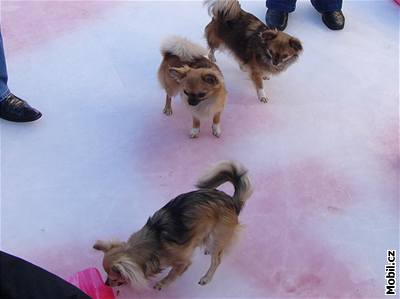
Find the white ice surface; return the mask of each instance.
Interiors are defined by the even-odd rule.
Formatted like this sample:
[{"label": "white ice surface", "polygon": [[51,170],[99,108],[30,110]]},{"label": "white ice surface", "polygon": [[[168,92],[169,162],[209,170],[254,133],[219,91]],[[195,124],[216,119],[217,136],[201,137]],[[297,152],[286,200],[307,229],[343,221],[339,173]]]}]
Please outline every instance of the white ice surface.
[{"label": "white ice surface", "polygon": [[[10,88],[43,112],[43,119],[31,124],[19,124],[1,121],[1,249],[27,259],[63,277],[87,267],[95,266],[101,269],[101,255],[90,248],[96,239],[125,239],[170,198],[191,189],[202,170],[219,159],[233,158],[248,166],[255,177],[255,190],[263,190],[254,196],[254,205],[264,198],[264,177],[272,169],[282,171],[282,192],[292,224],[336,253],[335,259],[349,265],[350,276],[361,283],[367,281],[371,287],[360,296],[383,297],[385,250],[398,247],[399,187],[399,7],[390,1],[345,1],[346,27],[342,32],[331,32],[323,26],[318,15],[307,2],[299,3],[296,12],[290,16],[287,32],[303,40],[304,53],[296,64],[285,73],[266,82],[266,90],[270,103],[263,105],[257,100],[256,93],[247,77],[227,53],[217,52],[217,60],[224,74],[229,94],[227,107],[222,118],[222,138],[214,139],[209,124],[203,124],[199,139],[189,140],[190,118],[178,100],[173,102],[174,114],[170,119],[162,114],[164,94],[156,81],[156,71],[160,61],[159,44],[165,36],[178,33],[206,46],[202,30],[210,19],[200,2],[126,2],[87,23],[8,59]],[[202,288],[196,284],[209,261],[197,253],[191,269],[163,294],[157,296],[210,298],[295,296],[254,284],[235,265],[242,252],[237,252],[222,263],[212,284]],[[337,193],[346,197],[336,216],[319,207],[328,201],[316,198],[315,213],[292,203],[298,189],[286,176],[296,179],[301,172],[292,175],[288,169],[310,159],[320,161],[329,169],[326,173],[340,181]],[[268,217],[257,213],[250,200],[243,216],[244,223],[257,219],[267,235],[269,230]],[[265,11],[263,2],[243,2],[242,7],[263,19]],[[304,196],[313,197],[312,185]],[[264,238],[245,231],[249,238]],[[305,289],[303,297],[315,293]]]}]

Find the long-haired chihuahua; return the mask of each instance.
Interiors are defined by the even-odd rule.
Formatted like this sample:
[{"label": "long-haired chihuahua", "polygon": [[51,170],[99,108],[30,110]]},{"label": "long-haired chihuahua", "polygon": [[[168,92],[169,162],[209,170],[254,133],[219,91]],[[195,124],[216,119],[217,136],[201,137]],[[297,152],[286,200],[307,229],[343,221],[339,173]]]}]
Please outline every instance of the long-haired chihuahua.
[{"label": "long-haired chihuahua", "polygon": [[[191,258],[195,249],[200,246],[205,246],[205,254],[211,254],[211,264],[205,275],[200,279],[199,284],[204,285],[210,282],[219,264],[224,253],[232,242],[239,227],[238,217],[246,201],[250,197],[252,190],[246,169],[239,165],[229,161],[222,161],[202,177],[197,184],[198,190],[179,195],[155,213],[140,230],[132,234],[127,242],[113,242],[97,241],[93,247],[104,252],[103,266],[108,275],[106,284],[110,286],[129,284],[135,287],[147,285],[147,279],[170,267],[170,272],[153,287],[159,291],[173,282],[176,278],[184,273],[191,263]],[[225,182],[231,182],[234,187],[234,193],[231,197],[224,192],[214,189]]]},{"label": "long-haired chihuahua", "polygon": [[268,100],[263,88],[263,80],[268,79],[270,75],[280,73],[297,60],[303,48],[301,43],[298,39],[280,31],[270,29],[255,16],[243,10],[237,0],[206,0],[205,3],[208,7],[212,20],[205,28],[205,35],[210,49],[209,56],[212,61],[216,62],[214,54],[215,50],[221,47],[229,49],[239,63],[241,69],[248,72],[256,88],[258,99],[262,102],[267,102]]},{"label": "long-haired chihuahua", "polygon": [[158,78],[160,83],[166,92],[166,101],[163,113],[170,116],[172,112],[171,100],[175,95],[180,94],[185,105],[192,115],[193,123],[190,135],[193,138],[199,137],[200,128],[200,120],[208,118],[213,118],[212,131],[213,135],[217,137],[221,135],[220,119],[224,106],[226,97],[226,93],[223,75],[217,65],[207,58],[207,51],[200,46],[184,38],[174,36],[165,40],[161,47],[161,52],[163,59],[158,71]]}]

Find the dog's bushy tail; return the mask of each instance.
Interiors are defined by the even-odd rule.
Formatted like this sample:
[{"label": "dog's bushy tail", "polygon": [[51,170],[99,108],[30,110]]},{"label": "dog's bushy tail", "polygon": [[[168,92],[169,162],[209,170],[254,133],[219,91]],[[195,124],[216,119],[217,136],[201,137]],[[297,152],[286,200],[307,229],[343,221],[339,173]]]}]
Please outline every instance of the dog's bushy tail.
[{"label": "dog's bushy tail", "polygon": [[198,181],[196,186],[199,188],[212,189],[217,187],[226,182],[231,182],[234,186],[235,191],[234,192],[233,198],[236,208],[238,214],[242,209],[247,199],[251,196],[252,192],[252,187],[249,178],[247,174],[247,170],[242,166],[231,161],[221,161],[216,165],[208,172],[203,175]]},{"label": "dog's bushy tail", "polygon": [[181,60],[186,61],[192,61],[197,58],[204,57],[202,56],[207,56],[207,50],[185,38],[177,36],[171,36],[164,40],[161,46],[161,54],[164,56],[168,54],[178,56]]},{"label": "dog's bushy tail", "polygon": [[241,7],[239,1],[235,0],[205,0],[204,3],[208,8],[208,11],[210,15],[211,16],[222,21],[227,21],[232,20],[238,17],[241,11]]}]

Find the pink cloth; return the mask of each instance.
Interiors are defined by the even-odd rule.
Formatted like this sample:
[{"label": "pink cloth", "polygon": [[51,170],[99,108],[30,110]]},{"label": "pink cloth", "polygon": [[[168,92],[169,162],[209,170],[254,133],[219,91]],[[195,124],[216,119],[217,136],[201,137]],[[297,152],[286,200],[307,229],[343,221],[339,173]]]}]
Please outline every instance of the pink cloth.
[{"label": "pink cloth", "polygon": [[103,281],[99,271],[95,268],[89,268],[82,271],[76,273],[68,278],[67,279],[68,282],[74,285],[84,292],[93,299],[115,299],[115,297],[112,288],[105,285]]}]

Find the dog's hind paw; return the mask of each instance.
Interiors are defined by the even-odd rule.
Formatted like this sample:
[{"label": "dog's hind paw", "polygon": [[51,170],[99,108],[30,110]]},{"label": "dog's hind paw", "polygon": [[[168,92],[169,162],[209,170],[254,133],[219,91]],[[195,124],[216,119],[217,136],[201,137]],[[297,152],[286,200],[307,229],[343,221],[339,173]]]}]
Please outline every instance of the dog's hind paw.
[{"label": "dog's hind paw", "polygon": [[211,252],[209,251],[211,250],[205,249],[204,251],[204,255],[210,255]]},{"label": "dog's hind paw", "polygon": [[153,288],[154,289],[160,291],[161,291],[164,286],[163,283],[159,282],[155,284]]},{"label": "dog's hind paw", "polygon": [[163,111],[164,114],[168,116],[172,115],[173,113],[171,108],[164,108]]},{"label": "dog's hind paw", "polygon": [[205,276],[203,276],[198,283],[201,285],[205,285],[209,283],[211,280],[209,277]]},{"label": "dog's hind paw", "polygon": [[269,99],[266,97],[262,97],[258,100],[260,100],[260,102],[264,103],[268,103]]},{"label": "dog's hind paw", "polygon": [[216,63],[216,59],[214,53],[210,52],[208,55],[209,60],[214,63]]}]

